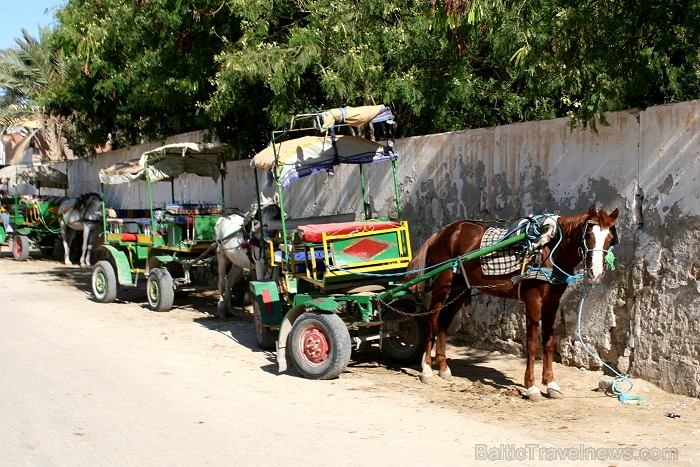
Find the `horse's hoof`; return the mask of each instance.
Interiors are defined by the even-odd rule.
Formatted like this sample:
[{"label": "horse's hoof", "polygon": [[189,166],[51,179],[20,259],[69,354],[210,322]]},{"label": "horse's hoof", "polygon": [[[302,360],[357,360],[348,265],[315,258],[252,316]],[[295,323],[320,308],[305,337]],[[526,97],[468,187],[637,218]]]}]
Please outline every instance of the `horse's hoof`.
[{"label": "horse's hoof", "polygon": [[526,390],[526,398],[529,400],[534,402],[539,401],[542,399],[542,394],[537,386],[532,386]]},{"label": "horse's hoof", "polygon": [[451,380],[452,378],[451,370],[448,368],[447,370],[441,371],[438,372],[438,376],[447,381]]},{"label": "horse's hoof", "polygon": [[434,380],[433,381],[433,377],[432,372],[429,374],[421,373],[420,377],[420,381],[425,384],[432,384]]},{"label": "horse's hoof", "polygon": [[564,396],[559,386],[554,382],[550,382],[547,386],[547,393],[550,398],[555,399],[559,399],[564,398]]},{"label": "horse's hoof", "polygon": [[217,307],[217,312],[211,314],[216,318],[221,319],[225,319],[227,311],[226,310],[224,307]]}]

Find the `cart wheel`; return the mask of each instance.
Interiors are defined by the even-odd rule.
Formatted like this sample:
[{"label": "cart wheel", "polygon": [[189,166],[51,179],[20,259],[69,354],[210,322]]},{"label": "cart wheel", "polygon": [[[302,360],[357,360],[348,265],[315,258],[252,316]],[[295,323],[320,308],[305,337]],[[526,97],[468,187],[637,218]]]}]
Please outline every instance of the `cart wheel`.
[{"label": "cart wheel", "polygon": [[256,299],[253,302],[253,312],[257,343],[260,348],[266,350],[274,349],[276,346],[277,337],[278,333],[265,327],[262,322],[260,307]]},{"label": "cart wheel", "polygon": [[172,308],[174,297],[173,281],[169,272],[164,268],[156,268],[151,270],[147,282],[147,293],[149,304],[153,310],[161,312],[168,311]]},{"label": "cart wheel", "polygon": [[315,312],[309,312],[301,315],[294,323],[289,338],[290,356],[296,368],[304,377],[312,379],[331,379],[336,377],[345,370],[349,362],[351,351],[351,342],[349,333],[345,324],[338,315]]},{"label": "cart wheel", "polygon": [[29,241],[27,237],[23,235],[13,235],[13,245],[12,250],[14,259],[18,261],[23,261],[27,259],[29,255]]},{"label": "cart wheel", "polygon": [[97,262],[93,268],[91,282],[92,286],[92,290],[96,300],[101,303],[110,303],[116,300],[117,294],[117,281],[113,265],[108,261],[102,260]]},{"label": "cart wheel", "polygon": [[51,256],[55,254],[56,246],[56,241],[52,236],[47,238],[42,238],[39,243],[39,248],[43,256]]},{"label": "cart wheel", "polygon": [[253,295],[250,289],[250,281],[244,278],[237,281],[234,285],[232,289],[232,303],[234,306],[243,307],[251,305],[253,302]]},{"label": "cart wheel", "polygon": [[385,311],[383,315],[383,321],[387,322],[384,331],[391,331],[391,336],[382,340],[382,351],[387,357],[396,362],[410,364],[418,362],[422,356],[424,350],[425,328],[424,320],[410,314],[415,313],[415,303],[407,300],[400,300],[390,305],[390,308]]}]

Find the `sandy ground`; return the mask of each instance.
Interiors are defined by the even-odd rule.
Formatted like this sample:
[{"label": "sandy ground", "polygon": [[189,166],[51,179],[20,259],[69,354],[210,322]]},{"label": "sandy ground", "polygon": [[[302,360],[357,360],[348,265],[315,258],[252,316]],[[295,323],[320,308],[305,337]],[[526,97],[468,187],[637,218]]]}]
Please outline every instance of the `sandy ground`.
[{"label": "sandy ground", "polygon": [[[293,374],[277,374],[274,353],[261,351],[256,346],[250,310],[236,309],[230,320],[215,319],[216,295],[209,292],[178,301],[169,313],[149,312],[143,289],[121,289],[118,302],[103,305],[90,299],[89,270],[65,266],[54,258],[41,258],[38,252],[25,262],[15,262],[5,247],[0,258],[0,465],[424,465],[697,465],[700,461],[700,400],[666,393],[644,381],[635,379],[632,393],[647,398],[644,404],[625,404],[597,390],[602,374],[556,365],[554,373],[567,398],[532,403],[521,397],[524,358],[477,351],[452,343],[447,352],[454,378],[428,386],[419,383],[419,369],[391,366],[377,350],[356,353],[347,371],[333,381],[310,381]],[[667,418],[666,412],[680,414],[680,418]]]}]

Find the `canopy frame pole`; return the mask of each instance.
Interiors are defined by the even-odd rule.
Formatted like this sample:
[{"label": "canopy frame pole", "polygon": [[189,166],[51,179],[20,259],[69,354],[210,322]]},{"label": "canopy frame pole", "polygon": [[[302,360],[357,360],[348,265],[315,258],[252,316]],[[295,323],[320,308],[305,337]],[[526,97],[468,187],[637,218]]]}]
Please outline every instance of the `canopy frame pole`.
[{"label": "canopy frame pole", "polygon": [[[222,212],[225,213],[226,204],[225,201],[225,181],[226,175],[225,162],[221,161],[219,165],[221,185],[221,198]],[[256,182],[257,184],[257,179]]]},{"label": "canopy frame pole", "polygon": [[398,220],[403,219],[402,214],[400,195],[397,173],[397,160],[395,159],[391,161],[392,165],[392,172],[394,185],[395,197],[397,212],[397,216]]},{"label": "canopy frame pole", "polygon": [[[152,184],[149,172],[147,171],[146,174],[147,189],[148,193],[149,204],[151,227],[151,236],[155,238],[155,219],[153,207],[153,201]],[[147,160],[144,166],[147,170],[148,168],[149,166]],[[174,190],[173,192],[173,198],[174,196]],[[172,187],[172,181],[171,184]]]},{"label": "canopy frame pole", "polygon": [[363,208],[365,219],[368,220],[372,218],[371,206],[367,198],[366,180],[365,179],[364,164],[359,164],[359,172],[361,188],[362,194]]},{"label": "canopy frame pole", "polygon": [[103,229],[103,233],[107,233],[107,225],[106,204],[104,184],[105,183],[100,183],[100,193],[102,201],[102,211]]}]

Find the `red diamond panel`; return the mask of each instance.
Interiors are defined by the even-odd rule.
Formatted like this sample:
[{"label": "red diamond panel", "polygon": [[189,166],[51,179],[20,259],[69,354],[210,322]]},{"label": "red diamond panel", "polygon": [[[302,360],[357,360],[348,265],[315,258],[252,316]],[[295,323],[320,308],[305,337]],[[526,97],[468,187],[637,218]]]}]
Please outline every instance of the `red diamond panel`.
[{"label": "red diamond panel", "polygon": [[392,246],[392,245],[386,242],[365,238],[357,241],[341,250],[341,253],[359,258],[364,261],[370,260],[378,255]]}]

